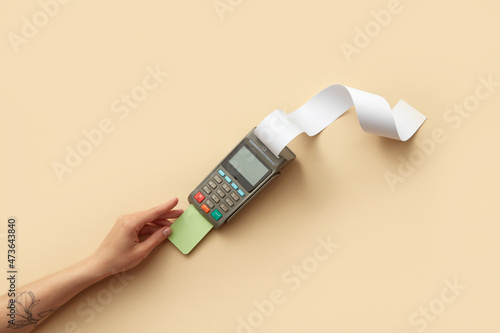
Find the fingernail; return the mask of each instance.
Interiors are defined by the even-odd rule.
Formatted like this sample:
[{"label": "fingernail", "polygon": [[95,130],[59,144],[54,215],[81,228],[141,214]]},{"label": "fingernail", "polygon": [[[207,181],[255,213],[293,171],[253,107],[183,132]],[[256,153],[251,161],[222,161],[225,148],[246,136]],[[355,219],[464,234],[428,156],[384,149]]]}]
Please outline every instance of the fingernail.
[{"label": "fingernail", "polygon": [[163,231],[164,236],[167,237],[171,234],[172,231],[170,227],[166,227]]}]

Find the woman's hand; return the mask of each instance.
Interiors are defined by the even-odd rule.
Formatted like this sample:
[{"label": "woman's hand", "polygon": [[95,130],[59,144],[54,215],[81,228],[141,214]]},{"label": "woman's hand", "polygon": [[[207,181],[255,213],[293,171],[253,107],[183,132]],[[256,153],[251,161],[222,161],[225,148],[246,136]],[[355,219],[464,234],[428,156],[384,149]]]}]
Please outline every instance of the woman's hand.
[{"label": "woman's hand", "polygon": [[120,216],[100,246],[90,258],[95,263],[100,274],[106,276],[132,268],[142,261],[154,248],[168,237],[171,232],[170,225],[173,223],[171,219],[177,219],[184,211],[180,209],[172,210],[178,203],[178,198],[174,198],[163,204],[143,211]]}]

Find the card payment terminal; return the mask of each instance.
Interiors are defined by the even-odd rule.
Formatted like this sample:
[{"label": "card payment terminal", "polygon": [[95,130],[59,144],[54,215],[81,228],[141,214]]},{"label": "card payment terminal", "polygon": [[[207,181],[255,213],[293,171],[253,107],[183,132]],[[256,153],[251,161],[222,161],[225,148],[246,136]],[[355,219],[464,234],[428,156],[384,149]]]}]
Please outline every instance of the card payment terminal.
[{"label": "card payment terminal", "polygon": [[208,175],[189,195],[188,200],[200,213],[209,222],[217,229],[227,222],[269,184],[280,175],[280,170],[294,160],[296,155],[286,146],[277,157],[254,135],[255,127],[241,141]]}]

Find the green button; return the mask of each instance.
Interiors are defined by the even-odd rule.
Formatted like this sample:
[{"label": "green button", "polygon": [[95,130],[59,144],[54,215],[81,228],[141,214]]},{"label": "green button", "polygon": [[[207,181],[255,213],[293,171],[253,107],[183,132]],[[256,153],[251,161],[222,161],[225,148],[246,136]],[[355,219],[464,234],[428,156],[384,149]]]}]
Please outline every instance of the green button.
[{"label": "green button", "polygon": [[222,213],[220,213],[216,208],[211,214],[212,217],[217,221],[222,217]]}]

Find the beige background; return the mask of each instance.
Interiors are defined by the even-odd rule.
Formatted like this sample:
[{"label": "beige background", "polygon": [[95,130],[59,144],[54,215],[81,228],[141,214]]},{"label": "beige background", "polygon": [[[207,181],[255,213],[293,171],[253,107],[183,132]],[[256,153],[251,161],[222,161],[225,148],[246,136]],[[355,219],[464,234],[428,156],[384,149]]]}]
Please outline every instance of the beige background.
[{"label": "beige background", "polygon": [[[85,290],[44,323],[36,332],[228,332],[238,331],[238,318],[257,320],[257,327],[239,332],[442,332],[499,331],[500,275],[499,265],[498,160],[500,88],[496,86],[458,126],[443,119],[449,107],[471,101],[482,77],[500,82],[499,6],[497,1],[401,1],[387,26],[372,31],[371,40],[348,59],[341,51],[342,42],[354,45],[355,29],[375,28],[373,14],[394,5],[392,1],[304,1],[220,0],[232,8],[220,18],[211,0],[166,2],[74,1],[59,5],[59,11],[16,51],[8,37],[22,34],[23,18],[44,20],[40,3],[11,1],[0,3],[0,49],[1,171],[0,202],[3,233],[8,215],[18,217],[19,283],[24,284],[70,265],[92,253],[120,214],[145,209],[178,195],[185,207],[188,193],[247,132],[276,107],[291,113],[327,85],[340,83],[384,96],[393,107],[401,97],[429,118],[411,142],[401,143],[363,133],[353,109],[312,140],[303,135],[288,145],[298,157],[281,178],[232,223],[209,234],[189,256],[184,256],[167,240],[143,264],[127,273],[135,278],[117,293],[110,293],[111,277]],[[81,131],[92,129],[108,117],[116,128],[60,182],[52,168],[53,161],[64,163],[67,145],[74,149],[85,138]],[[124,120],[112,111],[112,102],[141,83],[148,66],[170,73]],[[422,157],[418,143],[427,142],[436,129],[447,137],[392,191],[383,174],[397,171],[402,159]],[[294,292],[285,277],[293,265],[314,264],[314,251],[320,239],[330,238],[341,246],[317,266]],[[283,292],[282,303],[260,322],[254,302],[269,300],[274,289]],[[106,303],[93,318],[78,311],[91,309],[88,302],[95,297]],[[440,313],[427,321],[417,313],[428,306]],[[446,281],[467,287],[452,294]],[[6,254],[5,234],[0,249]]]}]

